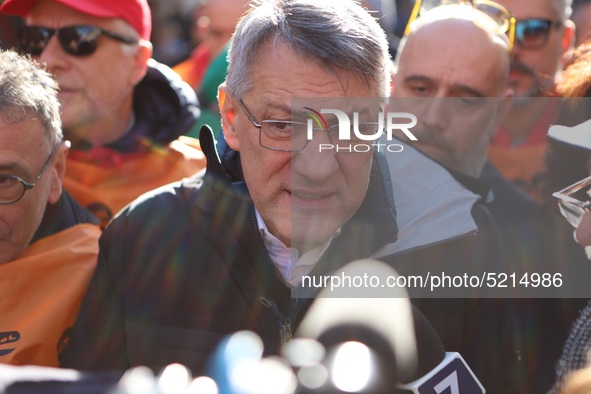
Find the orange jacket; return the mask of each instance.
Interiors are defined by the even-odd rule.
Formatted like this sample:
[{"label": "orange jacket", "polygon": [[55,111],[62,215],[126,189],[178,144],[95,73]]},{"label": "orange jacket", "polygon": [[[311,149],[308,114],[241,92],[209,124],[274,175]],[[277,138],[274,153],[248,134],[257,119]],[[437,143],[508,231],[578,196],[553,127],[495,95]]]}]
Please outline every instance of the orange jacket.
[{"label": "orange jacket", "polygon": [[101,226],[104,227],[115,214],[133,200],[148,191],[192,175],[205,167],[205,157],[201,151],[197,139],[182,136],[164,148],[155,147],[145,151],[134,153],[120,153],[115,150],[106,148],[96,148],[89,151],[71,150],[68,158],[66,175],[63,184],[65,189],[82,205],[88,209],[101,220]]},{"label": "orange jacket", "polygon": [[98,239],[101,233],[98,226],[90,224],[79,224],[55,234],[41,239],[31,244],[19,259],[0,266],[0,310],[2,310],[0,321],[0,363],[23,365],[59,366],[59,353],[67,342],[69,331],[75,320],[83,297],[96,265],[98,250]]}]

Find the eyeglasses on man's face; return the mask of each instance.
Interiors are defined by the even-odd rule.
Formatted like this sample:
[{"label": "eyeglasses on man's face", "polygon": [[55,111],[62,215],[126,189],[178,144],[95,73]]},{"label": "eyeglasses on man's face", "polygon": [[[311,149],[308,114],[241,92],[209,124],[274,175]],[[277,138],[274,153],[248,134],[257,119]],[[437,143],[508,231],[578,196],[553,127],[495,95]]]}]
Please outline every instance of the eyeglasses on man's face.
[{"label": "eyeglasses on man's face", "polygon": [[591,207],[591,176],[590,176],[571,185],[559,191],[552,194],[553,197],[558,199],[559,208],[561,213],[572,226],[576,228],[579,224],[581,219],[584,214]]},{"label": "eyeglasses on man's face", "polygon": [[416,0],[415,4],[412,11],[404,34],[405,36],[409,34],[411,25],[418,16],[426,12],[441,6],[456,5],[465,5],[470,6],[474,9],[481,12],[491,18],[497,24],[500,33],[506,33],[509,40],[509,50],[512,51],[514,43],[516,21],[512,14],[503,6],[493,1],[487,0]]},{"label": "eyeglasses on man's face", "polygon": [[55,29],[39,26],[20,26],[17,32],[18,46],[20,51],[35,56],[40,56],[47,46],[52,36],[56,35],[62,49],[68,54],[74,56],[88,56],[95,52],[98,46],[98,42],[101,35],[128,44],[134,44],[138,42],[138,39],[124,36],[119,34],[96,26],[88,25],[73,25]]},{"label": "eyeglasses on man's face", "polygon": [[[267,120],[257,121],[247,108],[242,99],[237,99],[238,103],[248,118],[254,126],[259,129],[259,142],[262,147],[272,150],[286,152],[295,152],[302,151],[307,145],[309,141],[308,134],[308,123],[303,121]],[[378,122],[358,122],[356,131],[362,135],[373,136],[377,133],[379,126]],[[326,129],[318,128],[312,128],[316,132],[321,131],[327,133],[332,144],[339,145],[338,134],[339,124],[333,124]],[[344,149],[339,151],[343,153],[362,153]],[[355,133],[352,129],[351,136],[355,140]],[[356,141],[342,141],[348,143],[353,143]]]},{"label": "eyeglasses on man's face", "polygon": [[563,26],[563,22],[555,20],[536,18],[530,18],[528,19],[521,19],[516,21],[515,30],[515,40],[521,48],[532,50],[536,50],[545,47],[548,42],[551,30]]},{"label": "eyeglasses on man's face", "polygon": [[32,183],[28,183],[21,178],[17,176],[0,173],[0,204],[10,204],[15,203],[23,197],[26,191],[32,189],[37,183],[49,165],[56,151],[54,149]]}]

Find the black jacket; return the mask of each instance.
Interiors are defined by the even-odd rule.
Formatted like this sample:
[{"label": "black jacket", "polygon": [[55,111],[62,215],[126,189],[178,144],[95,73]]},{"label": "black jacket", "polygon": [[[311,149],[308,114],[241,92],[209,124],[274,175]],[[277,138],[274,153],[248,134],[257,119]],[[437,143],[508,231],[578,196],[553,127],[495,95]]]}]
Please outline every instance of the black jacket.
[{"label": "black jacket", "polygon": [[99,224],[98,219],[74,200],[70,194],[64,190],[58,200],[55,204],[47,204],[42,220],[30,243],[32,243],[40,239],[50,236],[74,226],[74,225],[84,223]]},{"label": "black jacket", "polygon": [[[290,318],[292,331],[296,328],[311,300],[291,299],[290,291],[274,268],[257,228],[252,201],[243,182],[231,182],[216,154],[211,133],[201,130],[201,147],[207,157],[207,171],[194,177],[147,194],[129,206],[107,227],[100,241],[101,250],[97,267],[65,354],[63,366],[86,370],[123,369],[138,365],[147,365],[156,369],[173,362],[184,363],[196,373],[201,373],[209,355],[224,335],[249,328],[265,341],[265,352],[275,353],[281,344],[281,323]],[[358,212],[342,228],[341,235],[335,238],[318,264],[335,268],[357,258],[368,256],[380,247],[396,239],[395,217],[387,192],[379,160],[374,160],[368,193]],[[276,303],[277,308],[268,308],[269,301]]]},{"label": "black jacket", "polygon": [[[408,289],[414,305],[418,307],[435,329],[446,351],[460,353],[488,393],[519,393],[519,376],[516,372],[516,367],[519,363],[513,329],[515,322],[515,316],[509,300],[501,298],[492,298],[486,287],[454,286],[450,283],[431,290],[429,281],[426,287],[414,287]],[[499,262],[500,251],[498,230],[492,216],[483,200],[476,202],[469,211],[477,227],[477,231],[442,241],[415,248],[380,258],[396,269],[399,274],[408,278],[420,276],[421,278],[445,276],[451,278],[476,277],[480,279],[488,273],[495,273]],[[487,197],[489,189],[476,179],[448,170],[459,183],[474,193]]]},{"label": "black jacket", "polygon": [[490,185],[494,194],[494,200],[488,205],[499,230],[501,246],[501,262],[500,271],[508,273],[515,272],[518,279],[525,275],[540,274],[561,275],[562,286],[520,286],[510,300],[514,311],[515,320],[513,336],[520,356],[517,368],[521,393],[543,393],[549,390],[554,381],[554,370],[571,324],[585,305],[585,298],[579,298],[588,288],[588,279],[591,275],[591,271],[580,246],[574,243],[571,229],[567,229],[566,233],[560,229],[568,225],[562,217],[543,217],[540,208],[526,195],[513,184],[504,178],[492,164],[487,163],[480,178]]}]

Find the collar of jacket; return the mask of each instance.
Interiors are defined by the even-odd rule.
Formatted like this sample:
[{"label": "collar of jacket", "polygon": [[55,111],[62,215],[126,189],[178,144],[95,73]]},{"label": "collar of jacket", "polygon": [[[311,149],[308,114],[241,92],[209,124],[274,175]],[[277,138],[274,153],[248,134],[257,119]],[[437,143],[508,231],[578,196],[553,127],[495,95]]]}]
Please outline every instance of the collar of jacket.
[{"label": "collar of jacket", "polygon": [[133,107],[136,119],[130,131],[119,140],[105,146],[123,153],[131,153],[143,150],[154,145],[167,145],[191,129],[199,118],[200,114],[199,104],[194,90],[186,83],[172,69],[150,58],[147,73],[140,83],[134,88]]},{"label": "collar of jacket", "polygon": [[98,219],[73,199],[69,193],[64,190],[59,199],[55,204],[47,204],[42,220],[30,243],[32,243],[38,240],[52,235],[81,223],[99,224]]},{"label": "collar of jacket", "polygon": [[472,192],[481,196],[483,200],[488,202],[491,198],[491,189],[489,185],[485,182],[477,178],[471,177],[473,176],[466,175],[454,170],[452,170],[446,167],[446,168],[454,178]]}]

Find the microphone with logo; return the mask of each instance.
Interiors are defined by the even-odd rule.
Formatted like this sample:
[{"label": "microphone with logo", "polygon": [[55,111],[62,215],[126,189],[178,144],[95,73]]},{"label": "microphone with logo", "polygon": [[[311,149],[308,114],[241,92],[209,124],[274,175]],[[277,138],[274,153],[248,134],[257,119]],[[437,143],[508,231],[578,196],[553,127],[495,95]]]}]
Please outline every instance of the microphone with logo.
[{"label": "microphone with logo", "polygon": [[[339,392],[440,394],[485,393],[485,390],[459,353],[446,352],[434,329],[423,314],[409,301],[406,289],[381,287],[369,288],[357,288],[325,289],[320,293],[303,320],[296,334],[298,338],[285,348],[284,355],[297,371],[299,393],[332,393]],[[343,275],[351,277],[367,275],[384,279],[389,276],[397,277],[396,271],[386,264],[375,260],[359,260],[342,267]],[[319,363],[319,356],[305,358],[302,354],[315,354],[307,351],[302,344],[309,340],[317,341],[324,349],[323,359]]]}]

